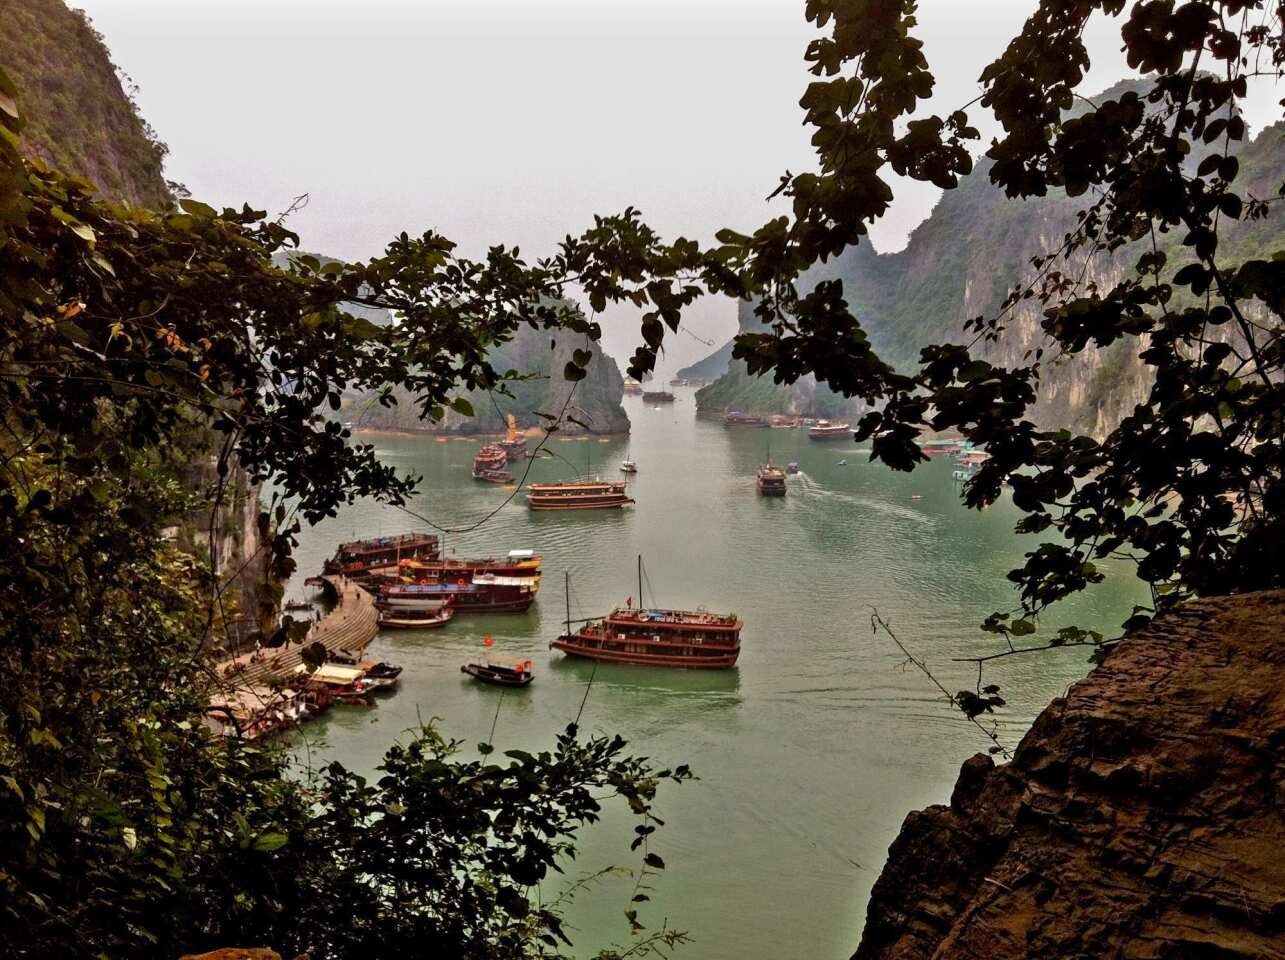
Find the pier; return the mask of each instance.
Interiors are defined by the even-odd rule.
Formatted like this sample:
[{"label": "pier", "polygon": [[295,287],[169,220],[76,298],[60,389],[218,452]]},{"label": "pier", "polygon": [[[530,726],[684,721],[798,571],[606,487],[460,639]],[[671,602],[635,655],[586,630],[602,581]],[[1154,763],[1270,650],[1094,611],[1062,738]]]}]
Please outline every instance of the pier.
[{"label": "pier", "polygon": [[232,691],[248,691],[271,688],[273,683],[293,676],[296,669],[303,661],[302,649],[314,643],[321,643],[328,652],[360,653],[378,633],[378,613],[372,594],[343,575],[329,574],[309,581],[320,581],[327,593],[337,600],[329,613],[311,626],[307,635],[301,643],[284,646],[278,649],[265,648],[221,662],[216,669],[219,677]]}]

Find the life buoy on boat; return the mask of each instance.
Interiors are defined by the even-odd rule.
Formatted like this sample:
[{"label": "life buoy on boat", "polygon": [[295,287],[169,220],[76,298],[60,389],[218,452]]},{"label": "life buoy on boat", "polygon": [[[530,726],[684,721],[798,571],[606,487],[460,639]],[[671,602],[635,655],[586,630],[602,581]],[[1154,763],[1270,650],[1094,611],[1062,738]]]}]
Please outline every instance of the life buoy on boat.
[{"label": "life buoy on boat", "polygon": [[457,585],[462,587],[467,585],[467,578],[459,578],[457,581]]}]

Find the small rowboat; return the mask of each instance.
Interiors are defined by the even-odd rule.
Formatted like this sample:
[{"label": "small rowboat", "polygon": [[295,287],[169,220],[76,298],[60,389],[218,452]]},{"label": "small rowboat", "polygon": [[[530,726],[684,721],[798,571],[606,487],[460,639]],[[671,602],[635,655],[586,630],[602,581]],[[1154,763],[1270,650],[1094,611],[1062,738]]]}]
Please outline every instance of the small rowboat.
[{"label": "small rowboat", "polygon": [[483,663],[470,663],[462,666],[460,671],[486,683],[497,685],[518,687],[528,685],[533,679],[532,666],[531,661],[504,661],[488,656]]}]

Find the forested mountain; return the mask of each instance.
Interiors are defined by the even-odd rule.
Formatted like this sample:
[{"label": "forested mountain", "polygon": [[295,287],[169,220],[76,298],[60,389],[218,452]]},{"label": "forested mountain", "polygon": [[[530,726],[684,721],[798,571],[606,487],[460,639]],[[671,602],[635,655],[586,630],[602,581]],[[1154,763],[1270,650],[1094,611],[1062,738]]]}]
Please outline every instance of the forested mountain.
[{"label": "forested mountain", "polygon": [[21,139],[23,151],[57,168],[90,179],[105,198],[148,207],[163,207],[172,197],[161,169],[167,148],[138,113],[101,38],[82,11],[70,9],[60,0],[0,0],[0,64],[18,88],[17,104],[27,121]]},{"label": "forested mountain", "polygon": [[[1056,249],[1086,203],[1058,191],[1038,200],[1007,199],[989,180],[990,162],[983,159],[956,189],[944,193],[929,217],[912,232],[904,251],[879,255],[867,241],[830,263],[819,265],[803,277],[806,288],[824,279],[841,278],[846,296],[880,354],[900,369],[909,370],[924,344],[964,341],[963,323],[972,318],[997,313],[1012,284],[1034,276],[1030,258]],[[1063,425],[1100,434],[1119,421],[1145,393],[1150,377],[1131,342],[1122,339],[1107,350],[1091,350],[1045,367],[1035,418],[1044,425]],[[777,386],[768,378],[749,378],[742,363],[733,359],[725,376],[698,392],[698,405],[707,411],[739,408],[821,415],[858,413],[859,407],[806,378],[793,386]],[[1285,178],[1285,123],[1266,128],[1241,149],[1238,190],[1263,200],[1278,196]],[[1001,340],[975,348],[983,359],[1008,365],[1022,364],[1028,352],[1045,344],[1038,302],[1027,300],[1010,311]],[[1220,254],[1230,262],[1269,255],[1285,241],[1282,217],[1275,209],[1266,219],[1223,225]],[[1084,276],[1106,290],[1133,269],[1143,248],[1137,244],[1092,259]],[[1169,253],[1171,268],[1184,261],[1179,235],[1160,236],[1159,247]],[[740,329],[749,331],[758,325],[751,303],[739,305]],[[1102,93],[1099,100],[1117,96],[1126,88],[1122,83]],[[729,351],[727,345],[703,364]]]},{"label": "forested mountain", "polygon": [[355,427],[468,434],[502,432],[508,415],[514,415],[520,428],[539,427],[547,423],[538,413],[559,415],[572,384],[563,378],[563,369],[576,349],[587,349],[592,356],[585,378],[578,383],[565,413],[581,423],[565,421],[559,429],[563,433],[625,433],[631,425],[622,405],[623,379],[615,360],[604,354],[596,343],[577,343],[562,334],[551,349],[549,332],[523,326],[513,340],[491,350],[491,360],[497,369],[514,370],[531,378],[507,382],[509,396],[479,390],[463,393],[475,413],[471,417],[449,408],[440,422],[423,419],[414,399],[403,391],[395,391],[396,406],[381,406],[375,393],[346,397],[340,416]]}]

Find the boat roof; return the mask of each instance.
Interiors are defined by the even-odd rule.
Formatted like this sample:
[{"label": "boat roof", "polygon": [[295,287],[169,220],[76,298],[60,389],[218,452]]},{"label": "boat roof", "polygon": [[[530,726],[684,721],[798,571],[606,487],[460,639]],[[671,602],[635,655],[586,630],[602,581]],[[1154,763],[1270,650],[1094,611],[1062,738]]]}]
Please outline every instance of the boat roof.
[{"label": "boat roof", "polygon": [[504,576],[493,574],[478,574],[473,577],[473,584],[497,585],[506,586],[532,586],[541,582],[539,577],[524,577]]},{"label": "boat roof", "polygon": [[535,551],[531,549],[516,549],[508,551],[508,557],[512,559],[527,559],[535,557]]},{"label": "boat roof", "polygon": [[366,669],[360,666],[356,666],[327,662],[316,668],[316,670],[309,673],[307,665],[301,663],[295,669],[295,674],[307,674],[309,679],[318,682],[337,684],[348,684],[360,679],[365,675]]},{"label": "boat roof", "polygon": [[740,621],[732,614],[722,614],[705,611],[687,611],[663,609],[649,609],[617,608],[608,615],[608,619],[621,620],[630,620],[641,623],[668,623],[703,624],[729,626]]},{"label": "boat roof", "polygon": [[474,592],[476,589],[473,583],[466,583],[462,584],[449,582],[436,583],[410,584],[403,583],[393,584],[387,588],[389,593],[412,594],[456,593],[463,592]]}]

